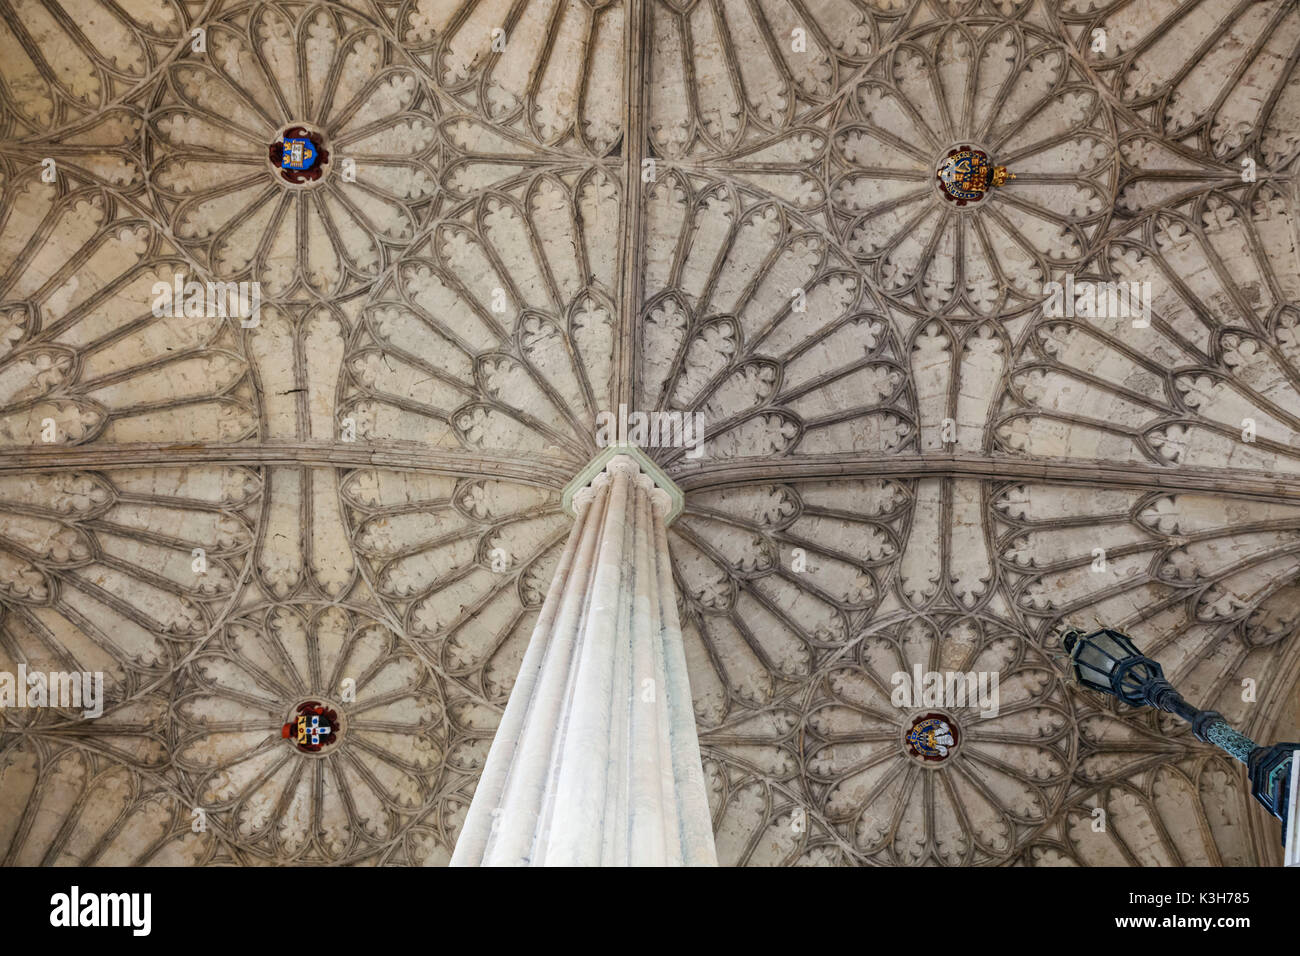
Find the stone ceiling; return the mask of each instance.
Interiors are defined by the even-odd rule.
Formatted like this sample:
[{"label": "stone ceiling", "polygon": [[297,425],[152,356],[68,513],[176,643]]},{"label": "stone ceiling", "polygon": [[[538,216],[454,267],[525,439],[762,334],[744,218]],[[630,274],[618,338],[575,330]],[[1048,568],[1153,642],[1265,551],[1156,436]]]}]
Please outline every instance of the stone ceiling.
[{"label": "stone ceiling", "polygon": [[[1123,625],[1187,695],[1263,741],[1295,736],[1300,649],[1300,273],[1295,172],[1300,143],[1300,7],[1290,0],[431,0],[245,3],[234,0],[8,0],[0,20],[0,669],[104,671],[110,705],[95,721],[62,709],[0,711],[0,860],[7,864],[446,863],[569,526],[559,491],[596,454],[595,415],[616,408],[699,411],[707,425],[705,453],[649,449],[687,495],[670,537],[720,860],[727,864],[1275,864],[1278,830],[1249,800],[1241,770],[1170,721],[1068,686],[1052,632],[1061,621]],[[963,714],[961,752],[932,770],[905,755],[890,677],[915,665],[1001,674],[1001,715]],[[261,324],[155,316],[153,284],[195,280],[261,282]],[[1123,319],[1044,316],[1047,282],[1150,282],[1150,328]],[[313,760],[281,741],[279,728],[302,699],[339,696],[344,679],[356,687],[338,748]],[[966,208],[943,201],[934,170],[952,146],[977,144],[1018,178]],[[289,184],[268,164],[267,146],[296,123],[320,130],[332,158],[316,183]]]}]

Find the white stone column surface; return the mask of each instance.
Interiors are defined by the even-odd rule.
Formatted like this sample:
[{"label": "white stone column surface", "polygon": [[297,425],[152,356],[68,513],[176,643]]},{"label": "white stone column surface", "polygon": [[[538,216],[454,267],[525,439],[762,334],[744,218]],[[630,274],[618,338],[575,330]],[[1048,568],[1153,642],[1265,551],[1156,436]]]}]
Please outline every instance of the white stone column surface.
[{"label": "white stone column surface", "polygon": [[619,454],[573,500],[576,520],[534,631],[451,860],[451,865],[717,865],[668,552],[665,518],[670,508],[670,496],[640,469],[634,456]]}]

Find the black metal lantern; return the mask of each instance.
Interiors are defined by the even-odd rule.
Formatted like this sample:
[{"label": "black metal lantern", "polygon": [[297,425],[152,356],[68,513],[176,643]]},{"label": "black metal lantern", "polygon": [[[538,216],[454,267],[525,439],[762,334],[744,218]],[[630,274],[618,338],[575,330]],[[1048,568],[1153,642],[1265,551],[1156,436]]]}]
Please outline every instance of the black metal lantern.
[{"label": "black metal lantern", "polygon": [[1135,707],[1150,706],[1176,715],[1189,722],[1196,738],[1219,748],[1247,766],[1253,797],[1282,823],[1285,834],[1288,789],[1294,754],[1300,747],[1299,743],[1279,743],[1265,748],[1237,731],[1216,711],[1198,709],[1187,702],[1166,679],[1159,663],[1143,654],[1125,633],[1109,628],[1102,628],[1089,634],[1072,628],[1063,632],[1062,639],[1079,684],[1115,697]]},{"label": "black metal lantern", "polygon": [[1145,657],[1128,636],[1121,632],[1106,628],[1086,635],[1077,630],[1066,631],[1063,640],[1066,650],[1070,653],[1076,676],[1080,683],[1095,690],[1113,695],[1134,706],[1155,705],[1149,694],[1154,690],[1169,687],[1159,664],[1151,658]]}]

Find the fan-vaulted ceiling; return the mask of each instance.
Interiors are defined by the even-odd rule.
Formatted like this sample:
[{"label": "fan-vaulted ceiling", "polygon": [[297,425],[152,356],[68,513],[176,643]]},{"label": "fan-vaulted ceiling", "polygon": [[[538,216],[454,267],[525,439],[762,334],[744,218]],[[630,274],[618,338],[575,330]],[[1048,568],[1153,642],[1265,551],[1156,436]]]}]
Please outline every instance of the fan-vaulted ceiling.
[{"label": "fan-vaulted ceiling", "polygon": [[[1124,625],[1187,694],[1263,740],[1295,734],[1300,610],[1300,272],[1295,171],[1300,144],[1300,8],[1290,1],[1169,0],[345,0],[311,3],[217,0],[11,0],[0,22],[0,669],[104,671],[110,706],[94,721],[67,710],[0,710],[0,859],[9,864],[445,863],[570,525],[558,493],[595,453],[595,415],[618,408],[701,412],[708,431],[704,455],[649,450],[687,494],[670,539],[720,859],[726,864],[1242,864],[1275,862],[1277,831],[1250,803],[1240,769],[1161,716],[1117,708],[1068,684],[1052,632],[1061,621]],[[1001,674],[1000,716],[961,713],[962,750],[933,770],[906,756],[890,677],[915,665]],[[152,288],[176,277],[262,283],[261,324],[154,315]],[[1123,319],[1045,316],[1046,283],[1075,279],[1150,283],[1150,328]],[[285,745],[279,728],[300,700],[337,696],[344,678],[356,682],[343,739],[320,760]],[[966,208],[942,199],[935,167],[957,145],[977,145],[1017,178]],[[318,182],[290,184],[267,161],[268,146],[298,123],[320,131],[331,158]]]}]

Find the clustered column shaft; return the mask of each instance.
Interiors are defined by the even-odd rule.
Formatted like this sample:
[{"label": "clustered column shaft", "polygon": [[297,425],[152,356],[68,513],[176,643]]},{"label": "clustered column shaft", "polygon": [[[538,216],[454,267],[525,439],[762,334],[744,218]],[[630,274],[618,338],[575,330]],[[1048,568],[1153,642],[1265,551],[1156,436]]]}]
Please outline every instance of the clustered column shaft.
[{"label": "clustered column shaft", "polygon": [[627,455],[618,455],[573,499],[576,520],[536,626],[452,858],[452,865],[717,865],[669,559],[665,519],[671,500]]}]

